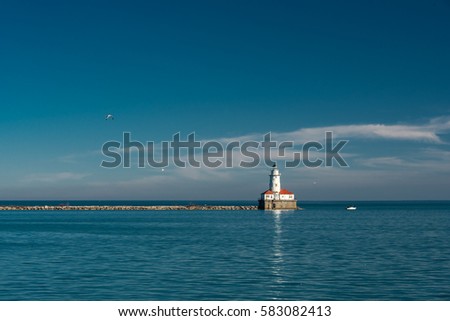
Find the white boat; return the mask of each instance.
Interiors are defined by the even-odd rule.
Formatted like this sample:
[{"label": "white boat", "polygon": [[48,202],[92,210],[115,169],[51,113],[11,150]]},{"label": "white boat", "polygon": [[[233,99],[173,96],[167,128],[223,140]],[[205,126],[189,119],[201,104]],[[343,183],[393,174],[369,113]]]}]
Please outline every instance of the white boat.
[{"label": "white boat", "polygon": [[346,209],[349,211],[353,211],[357,210],[357,207],[355,206],[348,206]]}]

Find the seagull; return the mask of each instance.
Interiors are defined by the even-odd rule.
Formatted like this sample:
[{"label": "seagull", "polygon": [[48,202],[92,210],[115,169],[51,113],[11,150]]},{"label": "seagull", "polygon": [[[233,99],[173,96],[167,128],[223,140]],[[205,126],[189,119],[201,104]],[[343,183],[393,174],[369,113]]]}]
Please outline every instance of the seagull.
[{"label": "seagull", "polygon": [[105,120],[114,120],[114,116],[111,114],[109,114],[105,116]]}]

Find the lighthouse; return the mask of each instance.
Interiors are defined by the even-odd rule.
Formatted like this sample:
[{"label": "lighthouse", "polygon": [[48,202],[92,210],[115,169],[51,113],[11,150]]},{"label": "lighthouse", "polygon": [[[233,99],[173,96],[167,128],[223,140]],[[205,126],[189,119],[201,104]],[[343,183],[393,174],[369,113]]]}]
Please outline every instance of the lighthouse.
[{"label": "lighthouse", "polygon": [[271,173],[269,176],[270,176],[270,181],[269,186],[271,191],[276,194],[279,194],[281,190],[281,175],[278,169],[276,164],[275,164]]},{"label": "lighthouse", "polygon": [[281,189],[281,175],[279,169],[275,163],[270,174],[269,189],[262,193],[259,202],[259,209],[266,210],[293,209],[297,209],[297,201],[294,194],[286,189]]}]

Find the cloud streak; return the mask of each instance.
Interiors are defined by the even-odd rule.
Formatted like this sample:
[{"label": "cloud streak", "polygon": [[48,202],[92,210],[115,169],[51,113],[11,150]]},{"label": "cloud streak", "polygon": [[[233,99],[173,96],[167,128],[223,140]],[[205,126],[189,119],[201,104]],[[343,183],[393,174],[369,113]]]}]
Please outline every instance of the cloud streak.
[{"label": "cloud streak", "polygon": [[[394,140],[413,141],[426,142],[440,144],[444,142],[438,135],[450,132],[450,118],[446,117],[435,118],[424,124],[417,125],[401,124],[354,124],[320,127],[302,128],[294,131],[286,132],[273,132],[272,137],[278,140],[289,141],[323,141],[326,132],[333,132],[334,138],[345,139],[351,139],[365,138]],[[254,134],[230,138],[219,138],[218,140],[223,142],[251,140],[260,139],[264,135],[258,134]]]},{"label": "cloud streak", "polygon": [[[284,132],[271,132],[271,138],[279,147],[282,142],[292,142],[292,146],[284,150],[284,154],[273,152],[271,160],[290,161],[299,156],[302,160],[304,155],[300,152],[302,145],[308,142],[323,142],[327,132],[332,132],[334,140],[348,140],[357,141],[363,139],[418,142],[437,145],[446,144],[440,136],[450,131],[450,117],[438,117],[422,124],[357,124],[302,128],[294,131]],[[253,155],[258,155],[260,166],[265,159],[264,150],[261,143],[264,139],[265,133],[254,133],[236,137],[224,137],[212,139],[207,139],[200,141],[200,147],[209,142],[218,142],[222,147],[224,152],[220,160],[222,164],[217,168],[227,168],[225,162],[232,163],[232,167],[239,168],[242,161],[251,161],[247,156],[243,155],[242,150],[236,149],[227,149],[230,143],[236,143],[240,146],[247,142],[255,142],[258,147],[251,147],[250,149]],[[138,152],[135,147],[129,149],[124,146],[126,140],[124,137],[123,142],[119,142],[116,152],[127,157],[133,154],[131,158],[133,168],[138,166],[138,154],[143,153],[142,162],[145,168],[148,155],[147,141],[139,142],[143,148]],[[159,163],[161,157],[162,149],[162,142],[153,144],[155,148],[152,153]],[[383,163],[400,165],[398,160],[393,159],[393,155],[388,155],[392,158],[374,160],[374,165]],[[323,153],[313,149],[308,155],[314,159],[321,157]],[[197,162],[201,160],[202,151],[199,147],[194,150]],[[173,165],[174,150],[168,149],[169,165]],[[186,148],[181,148],[180,154],[185,162],[187,152]],[[340,155],[348,157],[359,156],[356,154],[344,154],[343,151]],[[183,142],[188,136],[180,137]],[[172,144],[167,141],[168,147]]]},{"label": "cloud streak", "polygon": [[[450,152],[445,140],[450,132],[450,118],[441,117],[419,124],[357,124],[302,128],[295,131],[273,132],[272,139],[279,142],[290,141],[295,143],[296,149],[287,149],[285,155],[277,160],[291,159],[294,151],[300,151],[301,144],[311,141],[323,141],[326,131],[333,131],[335,139],[344,139],[354,141],[370,139],[391,142],[393,147],[402,146],[402,148],[384,148],[385,144],[373,147],[366,144],[354,144],[345,156],[351,158],[350,168],[331,167],[308,168],[301,166],[283,171],[283,184],[297,193],[300,199],[388,199],[392,198],[407,199],[447,199]],[[265,165],[250,169],[239,167],[239,162],[246,158],[237,151],[233,151],[233,169],[222,166],[218,168],[179,168],[171,166],[163,171],[159,168],[148,171],[137,169],[137,163],[132,166],[135,170],[120,168],[115,171],[90,170],[92,176],[84,173],[79,162],[73,162],[69,170],[56,172],[40,172],[26,176],[12,191],[10,186],[4,195],[12,195],[20,188],[25,190],[28,197],[43,198],[88,198],[117,199],[121,198],[142,199],[256,199],[261,191],[267,188],[268,180],[268,170]],[[263,141],[264,133],[251,133],[241,137],[223,137],[214,140],[225,145],[230,142]],[[96,165],[99,161],[99,151],[82,154]],[[311,157],[320,157],[319,151],[313,151]],[[400,143],[409,141],[420,143],[411,145]],[[135,150],[130,160],[137,162]],[[262,158],[261,147],[256,152]],[[200,142],[205,143],[212,140],[205,139]],[[162,151],[157,149],[158,156]],[[157,143],[155,147],[162,146]]]},{"label": "cloud streak", "polygon": [[36,182],[55,183],[59,182],[66,181],[80,180],[88,176],[88,174],[81,173],[67,172],[60,172],[56,173],[40,173],[32,174],[22,180],[25,182]]},{"label": "cloud streak", "polygon": [[364,125],[358,125],[336,126],[318,128],[304,129],[291,133],[293,136],[302,137],[317,137],[325,132],[333,132],[336,138],[377,138],[397,140],[422,141],[437,143],[441,143],[442,142],[438,135],[435,128],[428,126],[393,125],[375,124],[366,124]]}]

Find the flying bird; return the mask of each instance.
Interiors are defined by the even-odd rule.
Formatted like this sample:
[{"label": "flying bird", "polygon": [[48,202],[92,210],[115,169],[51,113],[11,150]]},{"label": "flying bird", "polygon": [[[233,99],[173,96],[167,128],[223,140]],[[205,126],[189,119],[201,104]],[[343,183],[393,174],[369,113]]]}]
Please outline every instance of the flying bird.
[{"label": "flying bird", "polygon": [[109,114],[105,116],[105,120],[114,120],[114,116],[111,114]]}]

